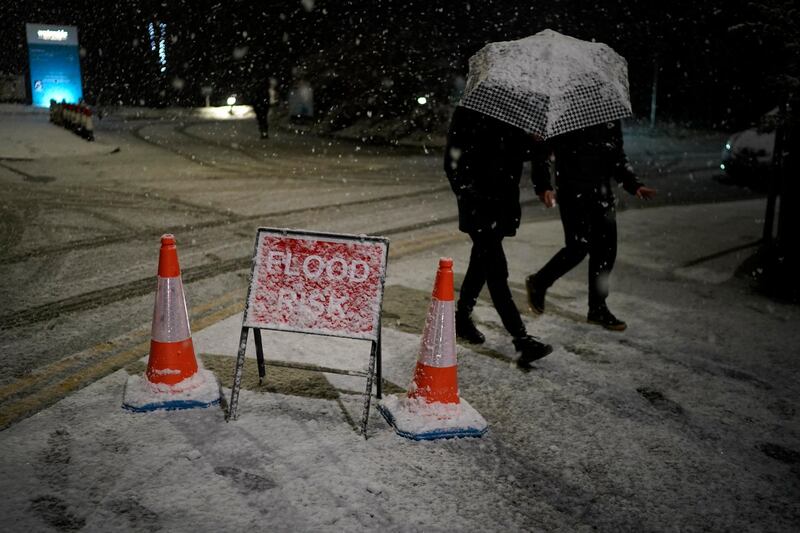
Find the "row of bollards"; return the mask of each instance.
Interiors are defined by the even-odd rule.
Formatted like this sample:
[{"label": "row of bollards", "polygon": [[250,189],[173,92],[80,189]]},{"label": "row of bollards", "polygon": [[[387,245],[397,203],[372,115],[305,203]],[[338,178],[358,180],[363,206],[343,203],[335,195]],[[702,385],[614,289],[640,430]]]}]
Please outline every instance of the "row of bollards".
[{"label": "row of bollards", "polygon": [[50,122],[70,130],[88,141],[94,141],[94,129],[91,109],[86,104],[69,104],[64,102],[59,103],[51,99],[50,102]]}]

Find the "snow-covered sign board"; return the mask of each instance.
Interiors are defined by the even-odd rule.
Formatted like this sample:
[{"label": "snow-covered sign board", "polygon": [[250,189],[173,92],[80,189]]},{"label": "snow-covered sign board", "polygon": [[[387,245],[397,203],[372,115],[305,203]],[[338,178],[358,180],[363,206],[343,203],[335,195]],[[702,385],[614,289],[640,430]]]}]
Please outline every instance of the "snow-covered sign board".
[{"label": "snow-covered sign board", "polygon": [[362,416],[362,431],[365,437],[373,382],[377,382],[376,395],[381,398],[381,331],[380,318],[389,242],[386,238],[267,228],[258,228],[253,258],[251,278],[245,309],[227,419],[237,419],[238,397],[243,375],[248,332],[253,330],[260,382],[266,375],[261,330],[278,330],[361,339],[371,342],[369,369],[365,372],[336,370],[327,366],[325,371],[367,377]]},{"label": "snow-covered sign board", "polygon": [[259,228],[253,260],[253,269],[243,326],[253,328],[281,330],[337,336],[369,340],[377,340],[388,250],[388,240],[376,237],[329,234]]}]

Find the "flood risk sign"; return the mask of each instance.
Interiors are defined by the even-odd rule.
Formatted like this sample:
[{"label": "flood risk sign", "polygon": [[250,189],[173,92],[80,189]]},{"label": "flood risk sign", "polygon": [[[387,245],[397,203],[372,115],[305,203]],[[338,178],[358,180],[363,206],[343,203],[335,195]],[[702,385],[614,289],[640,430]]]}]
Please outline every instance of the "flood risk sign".
[{"label": "flood risk sign", "polygon": [[251,328],[281,330],[337,336],[375,341],[378,337],[381,306],[389,243],[385,238],[259,228],[253,259],[253,267],[243,326]]},{"label": "flood risk sign", "polygon": [[259,228],[253,256],[251,278],[245,309],[227,417],[230,421],[237,418],[238,398],[243,376],[248,334],[252,328],[260,383],[266,376],[266,361],[264,357],[261,330],[278,330],[334,336],[365,340],[371,343],[369,366],[366,372],[338,370],[325,366],[325,372],[367,377],[361,426],[366,439],[372,385],[376,382],[376,397],[381,398],[381,329],[380,318],[389,242],[386,238],[325,233],[283,229]]}]

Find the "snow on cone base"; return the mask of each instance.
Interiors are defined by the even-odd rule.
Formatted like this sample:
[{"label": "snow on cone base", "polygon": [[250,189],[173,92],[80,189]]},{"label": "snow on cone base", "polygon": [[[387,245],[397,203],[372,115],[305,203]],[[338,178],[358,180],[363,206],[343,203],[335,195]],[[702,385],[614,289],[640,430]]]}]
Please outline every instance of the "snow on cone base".
[{"label": "snow on cone base", "polygon": [[153,315],[150,350],[147,369],[144,378],[132,375],[127,381],[124,394],[123,407],[133,411],[173,410],[206,407],[220,402],[220,387],[214,374],[202,368],[195,357],[177,253],[176,240],[173,234],[164,234],[161,238],[158,268],[156,298]]},{"label": "snow on cone base", "polygon": [[387,421],[399,435],[414,440],[431,440],[461,437],[482,437],[489,427],[486,421],[478,411],[471,407],[467,401],[461,398],[460,403],[441,403],[437,402],[429,403],[420,398],[412,398],[396,395],[389,395],[378,402],[378,409]]},{"label": "snow on cone base", "polygon": [[174,385],[168,385],[161,383],[153,383],[141,376],[135,375],[129,376],[124,392],[123,403],[123,408],[136,412],[145,412],[157,410],[173,410],[197,408],[205,408],[220,403],[220,387],[215,375],[206,369],[199,368],[197,372],[190,377]]}]

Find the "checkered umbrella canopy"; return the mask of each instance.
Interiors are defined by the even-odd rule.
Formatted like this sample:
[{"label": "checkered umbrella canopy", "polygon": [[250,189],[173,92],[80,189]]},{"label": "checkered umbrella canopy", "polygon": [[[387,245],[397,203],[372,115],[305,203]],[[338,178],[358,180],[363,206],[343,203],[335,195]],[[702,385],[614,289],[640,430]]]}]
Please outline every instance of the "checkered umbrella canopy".
[{"label": "checkered umbrella canopy", "polygon": [[489,115],[546,139],[559,134],[631,115],[626,60],[607,45],[579,40],[551,30],[545,30],[532,36],[515,41],[489,43],[470,58],[468,79],[460,105]]}]

